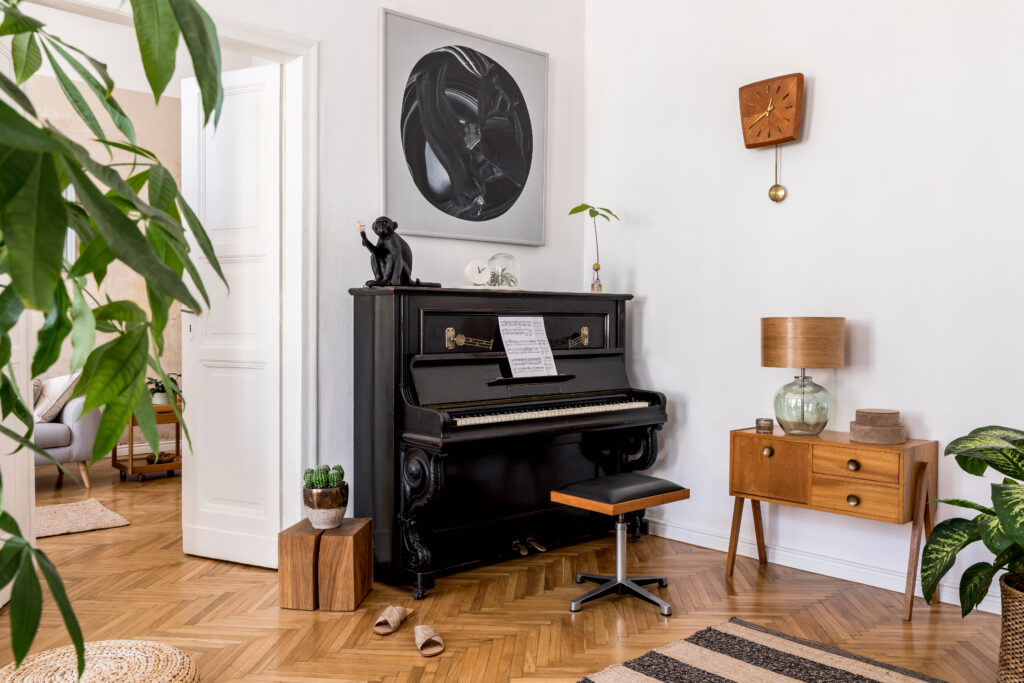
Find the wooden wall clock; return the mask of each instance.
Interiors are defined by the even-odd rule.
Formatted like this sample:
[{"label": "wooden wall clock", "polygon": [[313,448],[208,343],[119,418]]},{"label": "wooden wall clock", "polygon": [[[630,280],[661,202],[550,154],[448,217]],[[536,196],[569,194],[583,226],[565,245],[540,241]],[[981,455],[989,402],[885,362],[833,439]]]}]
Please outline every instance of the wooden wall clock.
[{"label": "wooden wall clock", "polygon": [[776,146],[775,163],[775,184],[768,190],[771,201],[780,202],[786,197],[786,189],[778,181],[780,163],[778,145],[799,139],[802,120],[804,81],[803,73],[794,73],[752,83],[739,88],[739,98],[743,138],[746,148],[758,148],[772,145]]},{"label": "wooden wall clock", "polygon": [[739,90],[740,108],[744,142],[747,148],[756,148],[790,142],[799,138],[802,119],[804,79],[802,72],[759,81],[743,86]]}]

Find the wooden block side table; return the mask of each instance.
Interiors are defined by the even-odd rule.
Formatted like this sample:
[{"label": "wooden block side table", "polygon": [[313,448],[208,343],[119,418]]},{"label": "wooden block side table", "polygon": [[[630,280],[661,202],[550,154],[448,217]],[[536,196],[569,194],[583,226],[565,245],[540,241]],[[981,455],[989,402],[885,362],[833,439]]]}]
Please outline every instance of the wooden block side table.
[{"label": "wooden block side table", "polygon": [[308,519],[303,520],[278,534],[278,544],[279,603],[282,608],[289,609],[315,610],[318,606],[318,559],[321,540],[324,531],[313,528]]},{"label": "wooden block side table", "polygon": [[938,445],[937,441],[909,440],[901,444],[883,445],[852,442],[846,432],[824,432],[816,436],[790,436],[778,429],[772,434],[761,434],[752,429],[731,431],[730,458],[730,493],[735,499],[726,570],[727,576],[732,576],[745,499],[751,501],[758,555],[763,565],[766,561],[760,503],[766,502],[899,524],[912,523],[904,604],[904,621],[912,618],[913,600],[922,539],[930,535],[935,520],[936,504],[932,501],[937,495]]},{"label": "wooden block side table", "polygon": [[321,609],[332,611],[354,611],[373,587],[372,519],[346,518],[340,527],[324,531],[320,541],[319,576],[319,603]]}]

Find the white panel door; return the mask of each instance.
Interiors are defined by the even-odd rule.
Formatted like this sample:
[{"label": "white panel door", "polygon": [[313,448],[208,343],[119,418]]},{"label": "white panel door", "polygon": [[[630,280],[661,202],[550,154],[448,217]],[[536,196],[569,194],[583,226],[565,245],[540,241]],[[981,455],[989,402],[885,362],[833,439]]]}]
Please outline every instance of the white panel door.
[{"label": "white panel door", "polygon": [[208,232],[231,290],[226,289],[196,246],[192,249],[212,303],[201,315],[182,311],[183,392],[187,403],[183,414],[191,434],[191,448],[186,443],[183,454],[183,550],[190,554],[268,567],[277,567],[277,534],[280,530],[281,415],[280,394],[280,244],[281,66],[277,64],[223,73],[225,100],[219,126],[203,128],[199,91],[193,78],[182,84],[182,190]]}]

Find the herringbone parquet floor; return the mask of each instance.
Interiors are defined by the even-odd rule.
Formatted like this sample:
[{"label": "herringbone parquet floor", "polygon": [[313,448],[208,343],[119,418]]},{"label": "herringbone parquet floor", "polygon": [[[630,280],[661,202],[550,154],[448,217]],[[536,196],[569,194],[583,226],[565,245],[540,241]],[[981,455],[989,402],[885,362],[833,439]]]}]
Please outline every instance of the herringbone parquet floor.
[{"label": "herringbone parquet floor", "polygon": [[[663,619],[655,608],[627,597],[604,598],[572,616],[567,603],[583,589],[571,581],[575,571],[610,571],[613,565],[612,537],[443,578],[426,600],[415,603],[404,590],[377,583],[359,611],[352,613],[301,612],[278,609],[276,572],[182,555],[180,527],[180,479],[157,478],[145,483],[119,482],[105,460],[94,467],[91,493],[72,480],[54,491],[54,467],[38,469],[37,494],[40,505],[94,498],[130,519],[132,526],[40,540],[39,545],[53,557],[64,577],[87,639],[144,638],[168,642],[194,655],[205,681],[435,681],[574,680],[733,616],[952,681],[993,681],[998,649],[999,619],[978,612],[961,621],[956,605],[926,606],[919,600],[913,624],[901,622],[901,594],[773,565],[760,569],[755,560],[739,558],[732,582],[725,580],[723,553],[649,536],[630,547],[630,573],[669,575],[670,585],[661,592],[674,606],[675,616]],[[427,660],[416,654],[410,625],[386,639],[371,634],[372,621],[386,605],[400,603],[418,609],[409,622],[435,625],[447,641],[447,652]],[[34,651],[68,643],[57,612],[49,598]],[[6,607],[0,622],[0,664],[11,660]]]}]

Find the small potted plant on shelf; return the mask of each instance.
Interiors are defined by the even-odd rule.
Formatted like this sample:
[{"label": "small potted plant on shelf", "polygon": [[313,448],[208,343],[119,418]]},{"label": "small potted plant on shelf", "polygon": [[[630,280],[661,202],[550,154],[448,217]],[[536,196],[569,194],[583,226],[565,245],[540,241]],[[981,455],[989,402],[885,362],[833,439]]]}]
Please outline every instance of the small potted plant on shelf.
[{"label": "small potted plant on shelf", "polygon": [[[148,377],[146,380],[150,392],[153,405],[167,405],[171,403],[168,390],[161,378]],[[171,393],[180,394],[180,387],[178,381],[181,377],[180,373],[167,373],[168,380],[171,385]]]},{"label": "small potted plant on shelf", "polygon": [[331,529],[339,526],[345,517],[349,495],[348,483],[344,481],[344,470],[339,464],[332,467],[321,465],[316,468],[306,469],[303,475],[303,499],[305,511],[312,526],[317,529]]},{"label": "small potted plant on shelf", "polygon": [[593,277],[591,285],[591,291],[597,293],[602,292],[603,288],[599,272],[601,267],[600,262],[596,217],[600,217],[609,222],[613,218],[618,221],[618,216],[610,209],[593,206],[589,204],[583,203],[571,209],[568,215],[573,215],[586,211],[592,222],[595,241],[595,262],[593,265]]},{"label": "small potted plant on shelf", "polygon": [[961,577],[959,590],[962,615],[966,617],[985,597],[996,574],[1005,569],[1000,581],[1002,604],[1002,629],[999,660],[999,681],[1024,681],[1024,483],[1024,431],[996,426],[979,428],[949,443],[944,455],[955,455],[959,467],[971,475],[982,476],[988,467],[1004,475],[1002,483],[991,483],[991,506],[960,499],[938,500],[943,503],[971,510],[974,517],[947,519],[935,526],[924,547],[921,563],[921,583],[924,596],[930,602],[942,577],[952,568],[959,552],[979,540],[994,556],[993,560],[977,562],[966,569]]}]

